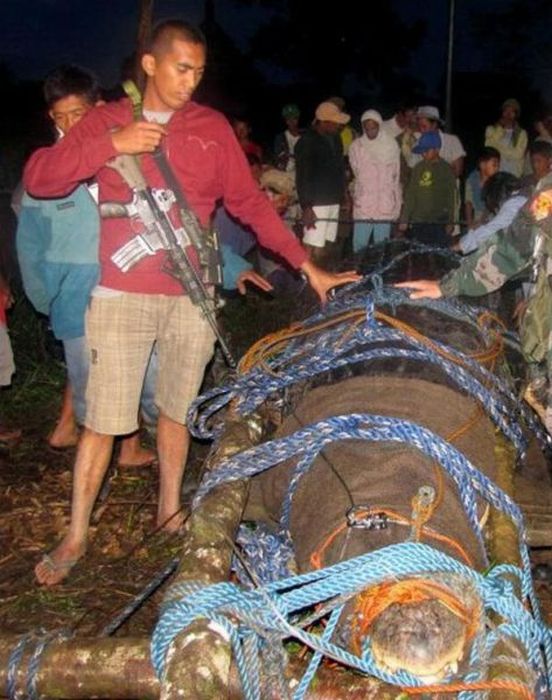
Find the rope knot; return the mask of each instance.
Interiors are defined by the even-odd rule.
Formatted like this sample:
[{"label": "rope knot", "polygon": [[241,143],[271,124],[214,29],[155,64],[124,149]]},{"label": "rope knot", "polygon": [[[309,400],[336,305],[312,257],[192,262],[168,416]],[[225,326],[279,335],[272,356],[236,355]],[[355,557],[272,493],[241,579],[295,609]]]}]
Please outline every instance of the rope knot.
[{"label": "rope knot", "polygon": [[366,324],[369,329],[374,329],[378,327],[378,322],[376,318],[375,303],[373,296],[369,295],[367,299],[366,306]]}]

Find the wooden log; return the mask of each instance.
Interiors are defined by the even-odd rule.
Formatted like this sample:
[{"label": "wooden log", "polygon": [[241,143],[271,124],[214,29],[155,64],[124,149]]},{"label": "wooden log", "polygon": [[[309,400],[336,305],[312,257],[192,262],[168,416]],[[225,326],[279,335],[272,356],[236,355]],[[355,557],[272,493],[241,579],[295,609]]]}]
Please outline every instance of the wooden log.
[{"label": "wooden log", "polygon": [[[70,700],[78,700],[88,698],[108,698],[115,700],[138,698],[145,700],[156,700],[159,696],[159,683],[150,662],[150,646],[148,638],[98,638],[86,639],[82,638],[50,643],[41,657],[37,677],[37,692],[43,698],[66,698]],[[14,635],[0,637],[0,685],[3,697],[7,697],[8,660],[19,639]],[[29,643],[17,670],[16,679],[16,689],[24,691],[26,686],[29,661],[33,651],[33,645]]]},{"label": "wooden log", "polygon": [[[190,582],[199,582],[207,585],[227,581],[229,577],[235,533],[241,520],[248,492],[247,480],[225,484],[209,493],[187,521],[179,569],[175,578],[174,585]],[[221,700],[228,696],[229,673],[232,660],[231,646],[205,622],[196,622],[174,640],[167,654],[165,678],[161,690],[161,700],[179,700],[184,697],[191,700],[201,700],[205,698],[216,698]],[[209,460],[210,466],[216,465],[217,461],[258,443],[262,438],[264,421],[261,416],[254,415],[245,420],[228,418],[224,434]]]},{"label": "wooden log", "polygon": [[552,547],[552,483],[549,465],[536,440],[532,440],[528,450],[525,462],[520,471],[515,474],[515,497],[524,514],[528,538],[528,542],[531,547]]},{"label": "wooden log", "polygon": [[[113,700],[158,700],[160,691],[159,683],[149,660],[150,647],[149,639],[133,638],[78,638],[54,643],[46,648],[40,662],[37,678],[37,692],[42,699],[82,700],[96,698],[109,698]],[[379,681],[344,670],[323,667],[317,673],[316,682],[307,693],[307,700],[323,700],[329,698],[333,700],[393,700],[401,693],[398,689],[383,685]],[[0,638],[0,692],[2,697],[7,697],[7,676],[9,656],[20,638],[13,634]],[[242,697],[241,686],[237,673],[233,668],[223,694],[235,700]],[[23,656],[16,675],[17,689],[24,690],[26,684],[29,658],[32,652],[30,648]],[[288,666],[289,677],[298,679],[304,673],[306,664],[293,658]],[[220,696],[202,695],[200,700],[211,700]]]},{"label": "wooden log", "polygon": [[[489,545],[491,561],[503,564],[521,565],[518,534],[517,528],[509,517],[501,512],[491,508],[489,528],[490,532]],[[495,457],[497,465],[496,480],[496,485],[512,498],[514,497],[514,478],[516,454],[514,446],[497,430],[495,434]],[[522,670],[516,664],[509,664],[506,660],[491,666],[489,680],[504,679],[512,679],[525,684],[528,680]],[[513,653],[519,661],[526,661],[526,655],[522,646],[513,642],[507,646],[505,642],[498,643],[493,652],[494,657],[512,658]],[[519,693],[502,689],[490,692],[490,700],[518,700]],[[521,596],[518,581],[513,578],[512,582]]]},{"label": "wooden log", "polygon": [[548,548],[552,547],[552,503],[548,505],[542,505],[531,503],[519,503],[524,514],[528,538],[528,542],[531,547],[544,547]]}]

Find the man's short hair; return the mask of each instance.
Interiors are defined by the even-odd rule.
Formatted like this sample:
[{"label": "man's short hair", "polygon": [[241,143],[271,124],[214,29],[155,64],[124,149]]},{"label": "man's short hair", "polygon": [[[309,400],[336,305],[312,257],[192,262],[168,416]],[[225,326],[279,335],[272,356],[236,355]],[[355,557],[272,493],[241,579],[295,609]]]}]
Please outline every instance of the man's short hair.
[{"label": "man's short hair", "polygon": [[169,19],[158,23],[152,30],[149,40],[146,45],[144,53],[159,56],[168,52],[171,48],[172,44],[175,39],[179,39],[194,44],[199,44],[206,47],[206,37],[200,29],[191,23],[184,20],[174,19]]},{"label": "man's short hair", "polygon": [[87,70],[75,65],[62,65],[51,72],[47,76],[44,83],[43,90],[44,98],[49,109],[58,101],[71,95],[75,95],[83,97],[93,106],[101,97],[99,84],[94,74]]},{"label": "man's short hair", "polygon": [[483,186],[481,194],[487,210],[494,214],[496,214],[505,201],[515,193],[519,191],[521,186],[520,180],[510,173],[504,172],[498,172],[489,178]]},{"label": "man's short hair", "polygon": [[540,155],[546,158],[552,158],[552,144],[546,141],[542,140],[536,140],[530,144],[529,149],[529,155]]},{"label": "man's short hair", "polygon": [[481,149],[478,155],[477,160],[478,165],[483,162],[486,162],[493,159],[501,160],[501,154],[496,148],[487,146]]},{"label": "man's short hair", "polygon": [[399,113],[404,114],[409,111],[417,112],[418,106],[417,102],[411,101],[405,101],[398,104],[396,108],[396,112]]}]

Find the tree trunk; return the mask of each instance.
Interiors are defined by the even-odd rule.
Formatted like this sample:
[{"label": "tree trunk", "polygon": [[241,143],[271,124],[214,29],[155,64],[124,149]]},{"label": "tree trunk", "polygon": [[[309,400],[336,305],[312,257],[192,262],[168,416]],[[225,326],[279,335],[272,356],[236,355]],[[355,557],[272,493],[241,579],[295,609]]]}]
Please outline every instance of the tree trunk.
[{"label": "tree trunk", "polygon": [[[132,638],[99,638],[87,639],[81,638],[52,643],[46,647],[40,660],[37,682],[38,695],[43,698],[65,698],[75,700],[98,697],[119,700],[137,698],[145,700],[156,700],[159,696],[159,683],[150,662],[150,645],[148,639]],[[9,656],[15,647],[19,638],[15,636],[5,636],[0,639],[0,691],[3,697],[7,697],[7,677]],[[26,688],[28,664],[34,645],[28,644],[16,674],[16,688],[26,697]]]},{"label": "tree trunk", "polygon": [[153,8],[154,0],[140,0],[139,7],[139,16],[137,37],[136,46],[136,52],[134,64],[133,78],[140,91],[142,93],[145,86],[145,76],[141,66],[141,59],[147,42],[151,32],[152,26]]},{"label": "tree trunk", "polygon": [[[86,639],[82,638],[53,643],[46,648],[40,661],[36,687],[38,696],[44,699],[87,700],[93,698],[108,698],[112,700],[159,700],[160,686],[149,660],[150,646],[149,639],[127,638]],[[322,700],[330,697],[334,700],[391,700],[397,697],[398,689],[384,686],[374,679],[357,675],[350,672],[322,666],[317,673],[316,682],[307,694],[307,700]],[[0,695],[7,698],[7,673],[9,656],[20,638],[14,635],[0,638]],[[222,695],[210,695],[206,688],[204,694],[192,696],[181,693],[180,698],[196,697],[205,700],[227,696],[235,700],[242,698],[241,686],[235,670],[228,678]],[[32,649],[30,644],[27,653],[23,656],[16,675],[16,690],[25,693],[28,664]],[[305,670],[305,663],[291,659],[288,670],[290,677],[300,678]]]},{"label": "tree trunk", "polygon": [[[179,570],[175,578],[174,585],[190,582],[199,582],[207,585],[227,581],[229,576],[236,530],[240,522],[247,497],[248,483],[244,480],[223,485],[207,495],[198,509],[193,512],[186,525]],[[192,625],[174,640],[167,654],[166,676],[161,691],[161,700],[179,700],[183,697],[192,700],[207,698],[227,698],[232,654],[230,645],[205,622],[199,622]],[[209,467],[214,468],[219,460],[257,444],[263,436],[263,419],[254,415],[245,420],[228,417],[224,434],[209,460]]]}]

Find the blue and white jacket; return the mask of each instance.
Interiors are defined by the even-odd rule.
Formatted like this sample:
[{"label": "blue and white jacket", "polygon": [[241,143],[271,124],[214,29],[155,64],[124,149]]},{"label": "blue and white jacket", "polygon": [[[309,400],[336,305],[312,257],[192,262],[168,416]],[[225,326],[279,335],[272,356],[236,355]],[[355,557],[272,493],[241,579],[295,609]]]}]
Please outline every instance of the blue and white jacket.
[{"label": "blue and white jacket", "polygon": [[23,196],[16,237],[17,253],[25,292],[37,311],[49,316],[54,335],[61,340],[84,336],[84,317],[91,291],[99,279],[98,251],[100,224],[98,208],[87,186],[82,184],[66,197],[57,199],[35,199],[27,194]]}]

